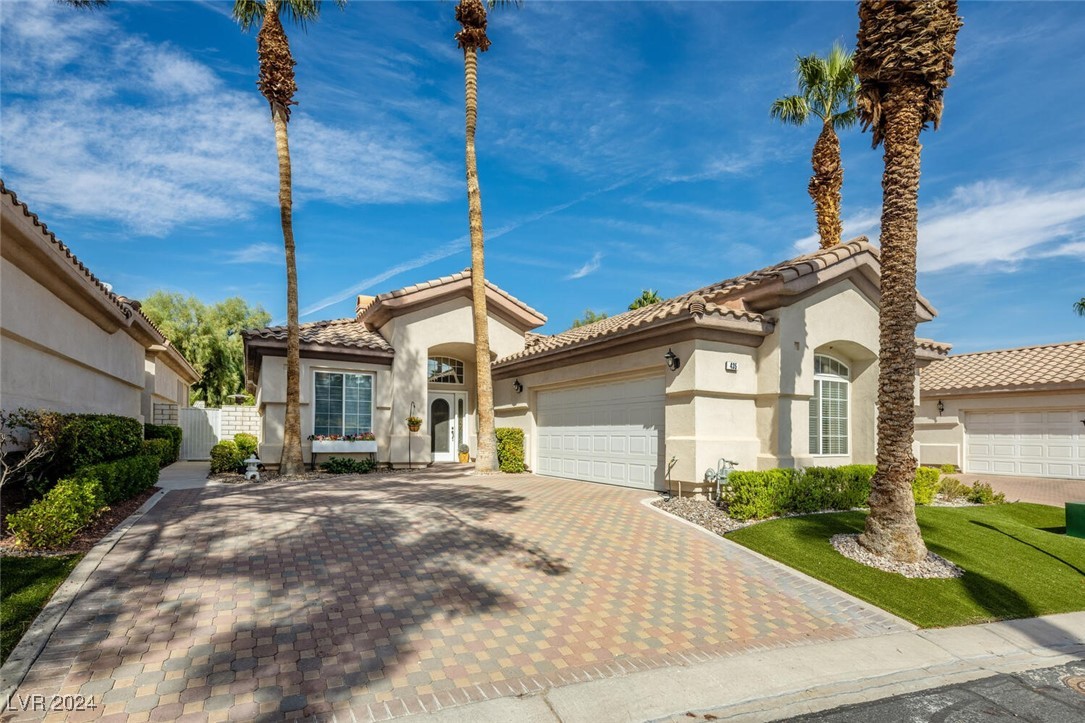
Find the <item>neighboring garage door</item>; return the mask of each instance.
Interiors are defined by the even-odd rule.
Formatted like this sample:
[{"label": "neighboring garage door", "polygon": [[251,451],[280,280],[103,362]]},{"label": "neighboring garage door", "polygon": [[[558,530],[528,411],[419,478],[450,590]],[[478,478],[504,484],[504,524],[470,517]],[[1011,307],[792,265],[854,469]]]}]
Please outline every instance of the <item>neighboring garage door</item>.
[{"label": "neighboring garage door", "polygon": [[538,396],[538,473],[545,475],[649,489],[663,488],[664,406],[664,380],[656,378],[542,392]]},{"label": "neighboring garage door", "polygon": [[966,442],[966,472],[1006,475],[1085,479],[1085,426],[1081,420],[1085,419],[1085,410],[1049,410],[1045,411],[1015,412],[967,413],[965,420]]}]

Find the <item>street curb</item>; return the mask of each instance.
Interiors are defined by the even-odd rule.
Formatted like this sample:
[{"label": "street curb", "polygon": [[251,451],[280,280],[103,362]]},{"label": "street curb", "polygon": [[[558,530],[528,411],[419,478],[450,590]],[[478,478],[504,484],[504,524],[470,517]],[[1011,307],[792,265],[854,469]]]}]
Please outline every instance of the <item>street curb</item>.
[{"label": "street curb", "polygon": [[96,570],[104,558],[119,542],[131,527],[168,494],[169,490],[160,490],[98,542],[84,557],[59,587],[25,633],[0,670],[0,706],[6,710],[12,697],[43,650],[62,619],[90,577]]},{"label": "street curb", "polygon": [[877,606],[796,569],[728,539],[714,532],[659,508],[650,503],[659,498],[646,498],[641,500],[642,504],[661,514],[697,530],[726,545],[747,553],[756,558],[782,570],[786,571],[826,591],[834,593],[856,604],[872,610],[882,615],[891,622],[901,627],[903,631],[914,631],[921,630],[918,626]]}]

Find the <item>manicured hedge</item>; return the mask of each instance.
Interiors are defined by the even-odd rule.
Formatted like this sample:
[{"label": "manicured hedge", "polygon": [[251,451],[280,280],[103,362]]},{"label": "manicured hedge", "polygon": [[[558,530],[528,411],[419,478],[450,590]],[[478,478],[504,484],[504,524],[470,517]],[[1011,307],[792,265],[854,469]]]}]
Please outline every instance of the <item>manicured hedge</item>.
[{"label": "manicured hedge", "polygon": [[50,480],[57,480],[70,476],[74,471],[85,466],[138,455],[142,453],[143,427],[137,419],[113,415],[81,414],[66,414],[63,427],[58,435],[56,452],[48,473]]},{"label": "manicured hedge", "polygon": [[243,471],[245,467],[244,462],[245,457],[241,455],[236,443],[231,440],[225,440],[213,445],[210,454],[211,458],[210,469],[212,473],[235,472]]},{"label": "manicured hedge", "polygon": [[105,504],[115,504],[135,496],[155,485],[159,476],[159,457],[150,455],[141,455],[124,459],[83,467],[73,476],[78,480],[95,480],[100,483]]},{"label": "manicured hedge", "polygon": [[159,461],[159,466],[164,467],[176,461],[173,455],[173,442],[169,439],[146,439],[143,443],[143,454],[156,457]]},{"label": "manicured hedge", "polygon": [[58,482],[45,496],[23,509],[6,517],[8,526],[17,547],[42,549],[66,547],[75,538],[76,534],[106,508],[106,504],[102,486],[96,479],[68,479]]},{"label": "manicured hedge", "polygon": [[256,436],[246,433],[238,433],[234,435],[233,440],[238,449],[242,461],[256,454],[258,447],[258,440]]},{"label": "manicured hedge", "polygon": [[167,464],[177,461],[179,459],[183,435],[181,427],[173,425],[164,425],[144,424],[144,435],[146,440],[159,439],[166,439],[170,441],[172,450],[172,459]]},{"label": "manicured hedge", "polygon": [[[847,465],[838,467],[813,467],[800,470],[792,469],[776,469],[761,471],[735,471],[728,476],[729,492],[727,498],[729,515],[739,520],[758,519],[780,515],[809,513],[827,510],[845,510],[866,506],[870,491],[870,482],[876,470],[875,465]],[[917,504],[931,504],[938,489],[940,473],[937,469],[920,467],[913,483],[913,495]]]},{"label": "manicured hedge", "polygon": [[526,470],[524,448],[524,431],[520,428],[496,428],[498,462],[500,470],[507,473],[521,473]]},{"label": "manicured hedge", "polygon": [[373,471],[376,466],[375,460],[371,458],[364,458],[360,459],[337,457],[332,457],[320,465],[321,469],[332,474],[367,474]]}]

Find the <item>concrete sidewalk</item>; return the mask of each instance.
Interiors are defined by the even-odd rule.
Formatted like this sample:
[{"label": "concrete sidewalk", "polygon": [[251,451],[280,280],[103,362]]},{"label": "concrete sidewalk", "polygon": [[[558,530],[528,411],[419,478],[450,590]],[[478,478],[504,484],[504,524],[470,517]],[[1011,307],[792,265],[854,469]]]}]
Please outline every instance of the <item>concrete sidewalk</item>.
[{"label": "concrete sidewalk", "polygon": [[223,485],[224,483],[208,479],[210,472],[210,461],[178,461],[162,469],[156,486],[167,491],[198,488]]},{"label": "concrete sidewalk", "polygon": [[546,690],[536,695],[491,700],[403,720],[486,723],[513,720],[526,722],[677,721],[738,718],[756,721],[778,720],[848,705],[1008,673],[1060,665],[1085,657],[1085,613],[1081,612],[955,628],[909,631],[869,638],[833,641],[801,647],[756,652],[688,666],[676,666]]}]

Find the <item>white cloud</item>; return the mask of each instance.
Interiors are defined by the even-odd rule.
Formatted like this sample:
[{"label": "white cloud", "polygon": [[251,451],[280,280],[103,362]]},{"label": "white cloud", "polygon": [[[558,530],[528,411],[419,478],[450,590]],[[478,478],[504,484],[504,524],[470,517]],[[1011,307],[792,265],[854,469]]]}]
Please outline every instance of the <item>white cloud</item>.
[{"label": "white cloud", "polygon": [[[271,122],[265,101],[254,91],[232,89],[213,68],[172,45],[127,35],[106,13],[75,13],[50,3],[20,3],[16,13],[8,3],[4,15],[4,120],[2,132],[6,181],[45,212],[117,221],[140,234],[163,235],[178,226],[229,221],[247,217],[256,207],[277,204],[278,176]],[[453,170],[424,151],[426,140],[389,128],[331,127],[295,110],[290,128],[296,203],[316,198],[342,203],[388,203],[441,200],[453,197],[460,185]]]},{"label": "white cloud", "polygon": [[269,264],[280,265],[284,263],[284,246],[265,242],[259,242],[234,250],[224,253],[224,262],[234,264]]},{"label": "white cloud", "polygon": [[[1014,263],[1030,258],[1072,257],[1085,260],[1085,188],[1053,189],[1035,189],[1004,182],[981,181],[954,189],[948,197],[920,207],[918,270],[930,272],[962,267],[1004,264],[1011,271]],[[864,211],[844,221],[845,239],[864,234],[876,241],[880,232],[880,218],[874,212]],[[814,235],[797,240],[793,246],[797,253],[806,253],[816,249],[818,237]]]},{"label": "white cloud", "polygon": [[602,257],[602,252],[596,252],[589,261],[570,274],[565,277],[568,281],[582,278],[594,272],[600,268]]},{"label": "white cloud", "polygon": [[919,266],[922,271],[937,271],[960,266],[983,266],[1000,263],[1012,263],[1034,256],[1075,256],[1083,259],[1082,247],[1085,240],[1085,188],[1057,190],[1036,190],[1005,183],[978,182],[955,190],[949,198],[932,206],[925,219],[921,208]]}]

